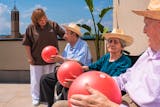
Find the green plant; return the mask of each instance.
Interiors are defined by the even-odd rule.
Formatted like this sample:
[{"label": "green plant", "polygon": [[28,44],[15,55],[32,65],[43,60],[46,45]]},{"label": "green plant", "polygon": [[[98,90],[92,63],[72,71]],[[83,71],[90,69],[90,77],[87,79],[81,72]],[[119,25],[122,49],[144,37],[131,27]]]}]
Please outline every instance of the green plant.
[{"label": "green plant", "polygon": [[100,57],[100,48],[101,50],[100,45],[101,47],[100,43],[100,40],[102,40],[102,34],[108,32],[108,28],[103,26],[101,23],[102,20],[105,15],[109,10],[114,9],[111,7],[107,7],[101,10],[99,14],[99,20],[96,22],[94,14],[93,15],[94,9],[93,0],[85,0],[86,3],[89,9],[89,11],[91,15],[93,23],[93,27],[90,26],[85,24],[78,24],[78,25],[86,30],[86,32],[82,35],[86,36],[84,35],[89,35],[93,37],[94,39],[94,41],[96,49],[96,56],[98,60]]}]

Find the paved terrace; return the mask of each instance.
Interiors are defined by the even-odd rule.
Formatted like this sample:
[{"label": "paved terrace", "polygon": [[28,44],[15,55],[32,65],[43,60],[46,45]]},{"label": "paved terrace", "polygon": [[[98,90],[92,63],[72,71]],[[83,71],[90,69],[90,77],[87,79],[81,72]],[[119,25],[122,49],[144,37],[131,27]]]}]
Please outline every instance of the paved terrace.
[{"label": "paved terrace", "polygon": [[[32,104],[30,93],[30,84],[2,84],[1,82],[0,87],[0,107],[35,107]],[[47,105],[42,105],[42,104],[37,107],[47,107]]]}]

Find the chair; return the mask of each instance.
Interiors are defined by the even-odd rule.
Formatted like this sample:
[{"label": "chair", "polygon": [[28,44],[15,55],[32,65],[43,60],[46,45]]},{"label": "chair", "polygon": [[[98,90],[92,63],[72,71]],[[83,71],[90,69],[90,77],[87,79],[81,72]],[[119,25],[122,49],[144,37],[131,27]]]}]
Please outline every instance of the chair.
[{"label": "chair", "polygon": [[132,65],[131,66],[135,65],[134,64],[141,55],[142,54],[139,55],[135,56],[137,55],[134,56],[130,55],[128,56],[131,60]]}]

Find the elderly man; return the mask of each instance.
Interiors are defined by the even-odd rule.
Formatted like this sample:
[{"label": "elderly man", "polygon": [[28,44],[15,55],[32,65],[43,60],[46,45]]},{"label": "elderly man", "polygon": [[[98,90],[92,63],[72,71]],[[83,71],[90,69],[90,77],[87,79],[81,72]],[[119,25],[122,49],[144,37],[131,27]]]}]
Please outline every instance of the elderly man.
[{"label": "elderly man", "polygon": [[[53,56],[51,59],[55,62],[63,63],[63,62],[71,60],[77,61],[82,64],[85,65],[86,65],[90,64],[91,60],[91,56],[89,48],[87,43],[79,37],[81,36],[80,27],[73,23],[71,23],[67,26],[68,25],[64,25],[65,30],[66,28],[66,34],[65,32],[64,39],[69,43],[67,43],[65,48],[62,54],[62,57],[61,55]],[[48,103],[48,107],[51,107],[54,101],[54,89],[55,85],[57,82],[56,72],[55,72],[48,74],[44,75],[41,77],[40,88],[41,102],[46,102]]]},{"label": "elderly man", "polygon": [[137,106],[144,107],[159,107],[160,105],[160,28],[160,0],[151,0],[149,5],[147,9],[143,11],[134,11],[136,10],[132,11],[138,15],[143,16],[144,16],[144,24],[145,22],[144,31],[145,32],[148,38],[148,48],[140,57],[134,65],[123,74],[117,77],[113,77],[119,86],[121,90],[125,90],[127,93],[127,95],[123,96],[123,101],[121,105],[119,105],[111,101],[105,96],[101,93],[87,85],[86,88],[92,94],[90,95],[73,95],[70,100],[71,104],[77,107],[127,107],[139,107]]}]

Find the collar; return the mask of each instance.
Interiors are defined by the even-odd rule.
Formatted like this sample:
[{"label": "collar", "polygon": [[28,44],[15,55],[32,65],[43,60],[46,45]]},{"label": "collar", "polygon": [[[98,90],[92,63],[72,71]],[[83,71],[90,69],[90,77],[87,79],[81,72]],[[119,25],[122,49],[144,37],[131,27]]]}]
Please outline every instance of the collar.
[{"label": "collar", "polygon": [[160,59],[160,50],[158,51],[154,51],[149,47],[147,50],[147,52],[148,56],[152,59]]},{"label": "collar", "polygon": [[72,49],[72,50],[77,48],[79,44],[81,41],[81,39],[79,37],[78,39],[74,46],[72,48],[70,44],[70,49]]}]

